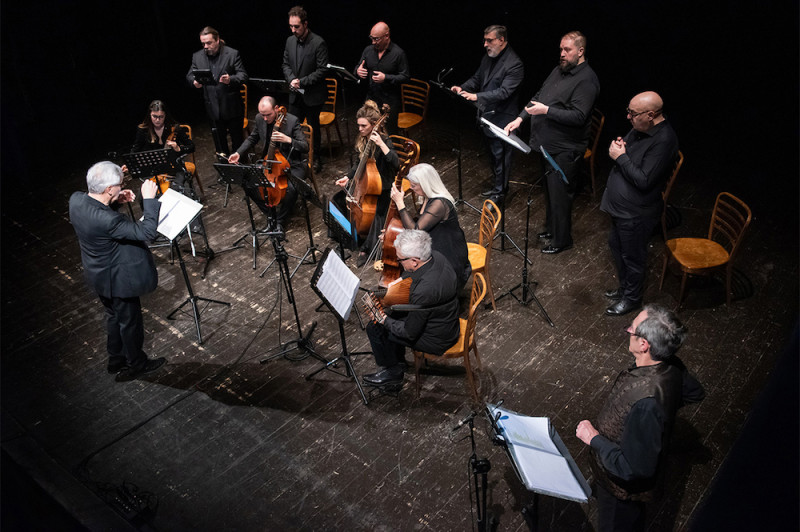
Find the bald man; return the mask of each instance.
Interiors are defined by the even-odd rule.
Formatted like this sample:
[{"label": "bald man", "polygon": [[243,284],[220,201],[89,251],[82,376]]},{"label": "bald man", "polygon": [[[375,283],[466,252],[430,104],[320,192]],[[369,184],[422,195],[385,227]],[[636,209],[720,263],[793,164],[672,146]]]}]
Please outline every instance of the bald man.
[{"label": "bald man", "polygon": [[370,30],[370,39],[372,43],[364,49],[354,72],[360,79],[368,80],[369,84],[367,99],[373,100],[381,106],[385,103],[391,107],[391,113],[386,124],[389,134],[397,133],[397,118],[401,101],[400,90],[401,84],[407,82],[410,78],[408,63],[405,52],[401,48],[391,41],[389,26],[384,22],[379,22]]},{"label": "bald man", "polygon": [[605,296],[616,301],[606,309],[606,315],[617,316],[629,313],[641,307],[644,288],[644,278],[647,265],[647,244],[660,218],[663,208],[661,195],[678,154],[678,140],[675,132],[664,116],[662,98],[655,92],[649,91],[638,94],[632,98],[627,109],[627,117],[633,128],[624,136],[612,141],[609,150],[609,156],[614,162],[601,203],[601,210],[610,215],[612,224],[609,236],[609,246],[617,268],[618,288],[606,291]]}]

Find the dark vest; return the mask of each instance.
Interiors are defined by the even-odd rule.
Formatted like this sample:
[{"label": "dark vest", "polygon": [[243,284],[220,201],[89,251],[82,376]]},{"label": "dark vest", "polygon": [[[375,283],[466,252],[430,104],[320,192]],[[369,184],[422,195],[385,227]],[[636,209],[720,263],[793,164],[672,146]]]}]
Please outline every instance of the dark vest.
[{"label": "dark vest", "polygon": [[661,474],[675,414],[680,404],[682,385],[682,378],[680,370],[666,363],[662,363],[653,366],[633,367],[620,373],[614,385],[607,401],[597,418],[597,430],[604,436],[616,444],[620,444],[627,417],[634,404],[641,399],[652,397],[662,406],[665,416],[665,427],[662,436],[662,450],[656,475],[651,478],[626,481],[612,475],[606,471],[599,456],[592,450],[590,464],[595,477],[601,483],[618,499],[625,500],[648,501],[652,499]]}]

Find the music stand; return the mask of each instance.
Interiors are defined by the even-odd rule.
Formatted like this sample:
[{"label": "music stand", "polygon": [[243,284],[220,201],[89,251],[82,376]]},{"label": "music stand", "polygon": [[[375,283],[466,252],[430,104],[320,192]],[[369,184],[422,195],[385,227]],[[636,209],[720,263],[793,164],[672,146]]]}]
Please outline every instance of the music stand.
[{"label": "music stand", "polygon": [[289,83],[282,79],[249,78],[248,83],[258,88],[267,95],[278,94],[288,94],[290,91],[290,87]]},{"label": "music stand", "polygon": [[[228,184],[236,184],[242,187],[271,186],[268,182],[265,183],[263,171],[261,165],[240,165],[232,164],[214,163],[213,165],[220,176],[220,180]],[[263,236],[267,237],[282,234],[277,231],[273,232],[257,229],[253,215],[251,201],[248,195],[245,192],[245,198],[251,227],[250,231],[234,242],[231,247],[218,252],[221,253],[241,248],[244,241],[251,236],[251,244],[253,251],[253,269],[257,268],[257,253],[261,244],[259,237]]]},{"label": "music stand", "polygon": [[339,244],[340,256],[343,262],[348,258],[344,249],[354,250],[357,245],[357,234],[354,222],[345,214],[346,210],[341,204],[336,202],[336,197],[329,201],[323,196],[323,203],[324,207],[323,216],[323,220],[329,230],[329,236]]},{"label": "music stand", "polygon": [[159,224],[157,230],[169,240],[178,258],[181,270],[188,293],[187,299],[183,302],[166,317],[171,321],[177,313],[183,309],[187,304],[191,304],[199,344],[203,344],[202,334],[200,324],[200,310],[197,303],[203,301],[209,304],[214,303],[230,307],[231,303],[200,297],[194,293],[183,257],[177,242],[178,235],[186,230],[202,208],[201,204],[169,188],[159,200],[162,204],[159,215]]},{"label": "music stand", "polygon": [[[330,253],[331,249],[327,247],[311,279],[311,287],[337,319],[342,347],[341,355],[328,362],[322,367],[306,376],[306,381],[323,370],[327,370],[354,380],[364,405],[368,405],[368,400],[353,367],[347,347],[343,324],[348,318],[357,294],[360,282],[357,276],[350,271],[336,253]],[[344,374],[334,369],[339,360],[344,362],[346,370]]]},{"label": "music stand", "polygon": [[174,175],[177,172],[184,169],[182,164],[179,163],[179,158],[174,150],[168,149],[159,149],[157,150],[129,153],[122,155],[123,160],[133,178],[147,179],[153,176],[164,174]]},{"label": "music stand", "polygon": [[523,515],[532,531],[538,519],[538,494],[550,496],[587,504],[591,489],[568,450],[547,417],[528,417],[496,405],[486,404],[486,412],[492,427],[491,439],[494,443],[504,447],[516,474],[528,490],[534,493],[533,505],[523,509]]},{"label": "music stand", "polygon": [[[348,70],[341,66],[328,63],[326,67],[335,74],[339,76],[342,81],[346,80],[359,84],[360,80]],[[346,135],[347,139],[347,146],[351,148],[353,145],[351,140],[349,124],[347,116],[347,108],[346,92],[344,89],[344,84],[342,84],[342,95],[344,111],[343,115],[340,121],[345,124]],[[353,149],[348,149],[350,167],[353,167]]]}]

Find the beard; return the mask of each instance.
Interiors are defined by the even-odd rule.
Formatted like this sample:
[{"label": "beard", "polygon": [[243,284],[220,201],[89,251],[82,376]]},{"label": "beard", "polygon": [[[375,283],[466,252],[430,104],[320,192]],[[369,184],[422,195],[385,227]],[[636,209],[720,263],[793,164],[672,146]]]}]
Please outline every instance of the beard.
[{"label": "beard", "polygon": [[560,60],[559,67],[562,72],[567,72],[571,70],[577,66],[578,62],[577,57],[574,62],[571,62],[565,59],[566,60]]}]

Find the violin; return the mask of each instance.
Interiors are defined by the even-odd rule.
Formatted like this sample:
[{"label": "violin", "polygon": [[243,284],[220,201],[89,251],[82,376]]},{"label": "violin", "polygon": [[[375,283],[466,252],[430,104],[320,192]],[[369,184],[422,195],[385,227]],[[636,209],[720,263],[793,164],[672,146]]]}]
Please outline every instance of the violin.
[{"label": "violin", "polygon": [[[368,234],[376,213],[378,201],[382,191],[382,180],[374,159],[375,143],[370,138],[361,154],[360,161],[349,187],[347,195],[347,202],[351,220],[355,225],[358,236],[364,237]],[[386,103],[382,107],[382,114],[373,127],[373,131],[379,131],[380,127],[389,115],[390,107]]]},{"label": "violin", "polygon": [[[288,180],[287,175],[290,169],[290,165],[287,159],[280,151],[276,149],[278,143],[270,139],[267,155],[262,163],[265,170],[263,170],[265,179],[268,184],[258,186],[259,194],[269,207],[274,207],[278,205],[285,196],[288,188]],[[273,132],[279,131],[286,117],[287,112],[284,106],[275,106],[276,117],[273,128]]]}]

